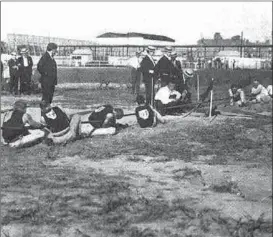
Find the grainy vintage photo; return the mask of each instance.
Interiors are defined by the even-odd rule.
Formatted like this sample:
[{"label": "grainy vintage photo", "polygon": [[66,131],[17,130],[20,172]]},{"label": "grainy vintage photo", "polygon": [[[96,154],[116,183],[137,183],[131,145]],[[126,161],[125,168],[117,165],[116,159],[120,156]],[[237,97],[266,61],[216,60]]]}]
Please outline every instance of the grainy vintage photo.
[{"label": "grainy vintage photo", "polygon": [[1,236],[6,237],[270,237],[272,233],[272,2],[85,2],[1,2]]}]

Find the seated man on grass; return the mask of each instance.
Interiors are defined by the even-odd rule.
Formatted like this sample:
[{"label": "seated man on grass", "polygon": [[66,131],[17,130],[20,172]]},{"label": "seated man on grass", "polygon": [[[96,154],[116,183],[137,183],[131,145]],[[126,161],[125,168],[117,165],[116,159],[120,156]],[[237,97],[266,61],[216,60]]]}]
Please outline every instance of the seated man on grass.
[{"label": "seated man on grass", "polygon": [[228,90],[230,98],[230,104],[231,106],[236,105],[240,107],[241,107],[245,106],[246,102],[245,98],[245,94],[241,87],[234,84],[232,84],[230,89]]},{"label": "seated man on grass", "polygon": [[113,135],[117,133],[119,129],[128,127],[128,125],[123,125],[116,122],[117,119],[121,119],[124,115],[123,110],[119,108],[115,108],[114,109],[112,105],[106,104],[108,105],[102,105],[98,107],[93,111],[91,113],[89,117],[88,116],[88,120],[90,124],[86,124],[86,123],[81,125],[81,132],[82,136],[87,137],[85,136],[109,135]]},{"label": "seated man on grass", "polygon": [[270,101],[270,97],[266,88],[262,85],[260,83],[258,80],[254,80],[253,82],[253,86],[251,90],[251,101],[254,103],[262,103],[260,102],[268,103]]},{"label": "seated man on grass", "polygon": [[141,128],[154,127],[156,126],[158,122],[165,124],[165,119],[154,109],[148,104],[146,103],[145,99],[142,95],[138,95],[136,99],[138,106],[135,110],[137,121]]},{"label": "seated man on grass", "polygon": [[[27,104],[24,100],[19,100],[14,103],[14,108],[7,121],[3,123],[2,130],[2,136],[4,140],[10,147],[17,148],[25,147],[33,145],[38,143],[42,141],[45,135],[45,131],[40,130],[45,127],[40,123],[35,121],[31,116],[31,115],[26,112]],[[29,124],[29,127],[25,126]]]},{"label": "seated man on grass", "polygon": [[[157,110],[163,116],[169,114],[169,115],[181,112],[181,108],[179,106],[180,105],[182,104],[181,99],[181,93],[175,90],[175,81],[173,80],[169,80],[168,85],[160,88],[156,94],[155,97],[155,106]],[[170,108],[175,106],[177,106],[179,107],[172,108]]]},{"label": "seated man on grass", "polygon": [[41,123],[45,125],[48,129],[49,133],[46,140],[47,142],[51,142],[54,144],[64,144],[70,141],[72,141],[79,137],[80,129],[80,124],[81,120],[79,115],[74,115],[70,118],[58,107],[57,106],[53,107],[47,102],[46,101],[42,101],[40,105],[41,111]]}]

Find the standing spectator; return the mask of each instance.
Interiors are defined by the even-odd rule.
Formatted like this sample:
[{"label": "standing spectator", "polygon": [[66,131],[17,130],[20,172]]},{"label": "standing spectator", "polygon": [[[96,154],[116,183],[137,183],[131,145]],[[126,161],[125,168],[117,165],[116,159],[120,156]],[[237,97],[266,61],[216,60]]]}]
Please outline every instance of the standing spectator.
[{"label": "standing spectator", "polygon": [[235,64],[236,62],[234,58],[232,65],[233,70],[235,70]]},{"label": "standing spectator", "polygon": [[57,48],[58,48],[57,44],[53,43],[49,43],[47,47],[47,51],[41,58],[38,63],[37,68],[37,69],[41,75],[40,84],[41,82],[42,96],[42,101],[45,101],[50,104],[52,103],[54,91],[57,84],[57,65],[55,59],[54,61],[54,57],[57,52]]},{"label": "standing spectator", "polygon": [[140,67],[141,57],[141,52],[139,51],[140,52],[136,52],[136,56],[130,59],[129,64],[130,67],[131,65],[131,70],[132,88],[132,93],[137,95],[138,96],[140,91],[141,75]]},{"label": "standing spectator", "polygon": [[28,54],[28,50],[25,48],[23,48],[20,53],[21,53],[21,57],[18,58],[18,62],[20,79],[20,89],[21,93],[29,95],[31,94],[31,80],[33,63],[32,59]]},{"label": "standing spectator", "polygon": [[167,85],[169,80],[170,80],[171,69],[172,69],[171,59],[170,57],[172,49],[169,47],[165,47],[164,49],[164,53],[162,57],[159,60],[155,66],[154,72],[155,70],[155,75],[156,77],[160,77],[161,81],[161,85],[162,87]]},{"label": "standing spectator", "polygon": [[180,92],[180,86],[182,79],[182,68],[181,63],[180,61],[175,58],[177,58],[177,54],[176,52],[172,52],[171,55],[171,61],[172,65],[171,74],[171,79],[175,81],[176,85],[176,87],[175,89]]},{"label": "standing spectator", "polygon": [[265,102],[269,102],[270,98],[270,97],[266,88],[262,85],[260,83],[258,80],[254,80],[253,82],[253,86],[251,90],[251,101],[255,103]]},{"label": "standing spectator", "polygon": [[145,85],[146,101],[149,105],[150,104],[153,102],[154,92],[154,81],[155,83],[154,76],[154,71],[155,63],[153,58],[152,57],[155,51],[155,48],[151,46],[149,46],[146,51],[147,53],[147,54],[140,63],[141,67],[140,69],[143,74],[143,81]]},{"label": "standing spectator", "polygon": [[230,105],[233,106],[234,104],[239,106],[240,107],[245,106],[246,101],[245,98],[245,94],[243,90],[239,86],[232,84],[230,89],[228,90],[230,98]]},{"label": "standing spectator", "polygon": [[11,54],[11,58],[12,59],[8,60],[9,71],[10,77],[10,93],[13,94],[13,92],[16,96],[18,93],[18,69],[19,69],[16,57],[16,52],[12,52]]}]

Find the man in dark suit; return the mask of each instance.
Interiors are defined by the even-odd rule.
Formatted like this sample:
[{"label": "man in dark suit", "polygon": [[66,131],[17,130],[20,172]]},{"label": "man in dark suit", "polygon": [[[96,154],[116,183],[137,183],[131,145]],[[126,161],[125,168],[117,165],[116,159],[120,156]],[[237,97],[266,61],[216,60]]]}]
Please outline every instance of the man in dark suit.
[{"label": "man in dark suit", "polygon": [[161,87],[165,86],[167,85],[169,80],[170,80],[170,76],[172,67],[170,55],[172,50],[170,47],[165,47],[164,49],[164,53],[162,57],[159,60],[155,66],[155,76],[160,78],[161,80]]},{"label": "man in dark suit", "polygon": [[146,101],[147,104],[153,105],[154,91],[154,84],[155,80],[153,76],[154,76],[154,71],[155,63],[153,58],[152,57],[154,53],[155,49],[154,47],[150,46],[146,49],[147,54],[143,59],[140,64],[140,69],[143,74],[143,81],[145,85]]},{"label": "man in dark suit", "polygon": [[18,62],[20,79],[20,92],[26,94],[30,95],[31,93],[31,80],[33,63],[32,59],[28,54],[28,50],[25,48],[23,48],[20,53],[21,53],[22,56],[18,58]]},{"label": "man in dark suit", "polygon": [[17,95],[18,93],[18,71],[19,69],[16,57],[16,52],[12,52],[11,55],[11,59],[8,60],[9,71],[10,77],[10,93]]},{"label": "man in dark suit", "polygon": [[47,102],[50,104],[52,103],[54,91],[57,84],[57,65],[55,59],[54,61],[54,57],[57,52],[57,48],[58,48],[57,44],[53,43],[49,43],[47,47],[47,51],[41,58],[38,63],[37,68],[37,69],[41,75],[40,84],[41,82],[42,96],[42,100]]},{"label": "man in dark suit", "polygon": [[175,90],[176,90],[182,94],[182,90],[181,85],[183,79],[182,76],[182,68],[181,63],[178,59],[177,61],[177,54],[175,51],[171,53],[171,61],[172,65],[170,78],[175,82],[176,86],[175,85]]}]

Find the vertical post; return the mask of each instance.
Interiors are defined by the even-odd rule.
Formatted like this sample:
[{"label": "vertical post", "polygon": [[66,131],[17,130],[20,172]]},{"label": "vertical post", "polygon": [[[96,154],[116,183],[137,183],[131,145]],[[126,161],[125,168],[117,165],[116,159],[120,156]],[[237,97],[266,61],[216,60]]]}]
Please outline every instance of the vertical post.
[{"label": "vertical post", "polygon": [[[210,102],[209,118],[210,117],[212,116],[212,107],[213,93],[213,88],[211,91]],[[213,82],[213,77],[212,80]]]},{"label": "vertical post", "polygon": [[152,89],[151,94],[151,106],[154,107],[154,79],[152,76],[151,80],[152,78],[152,82],[151,91]]},{"label": "vertical post", "polygon": [[199,74],[197,74],[197,101],[198,103],[200,99],[199,92]]}]

